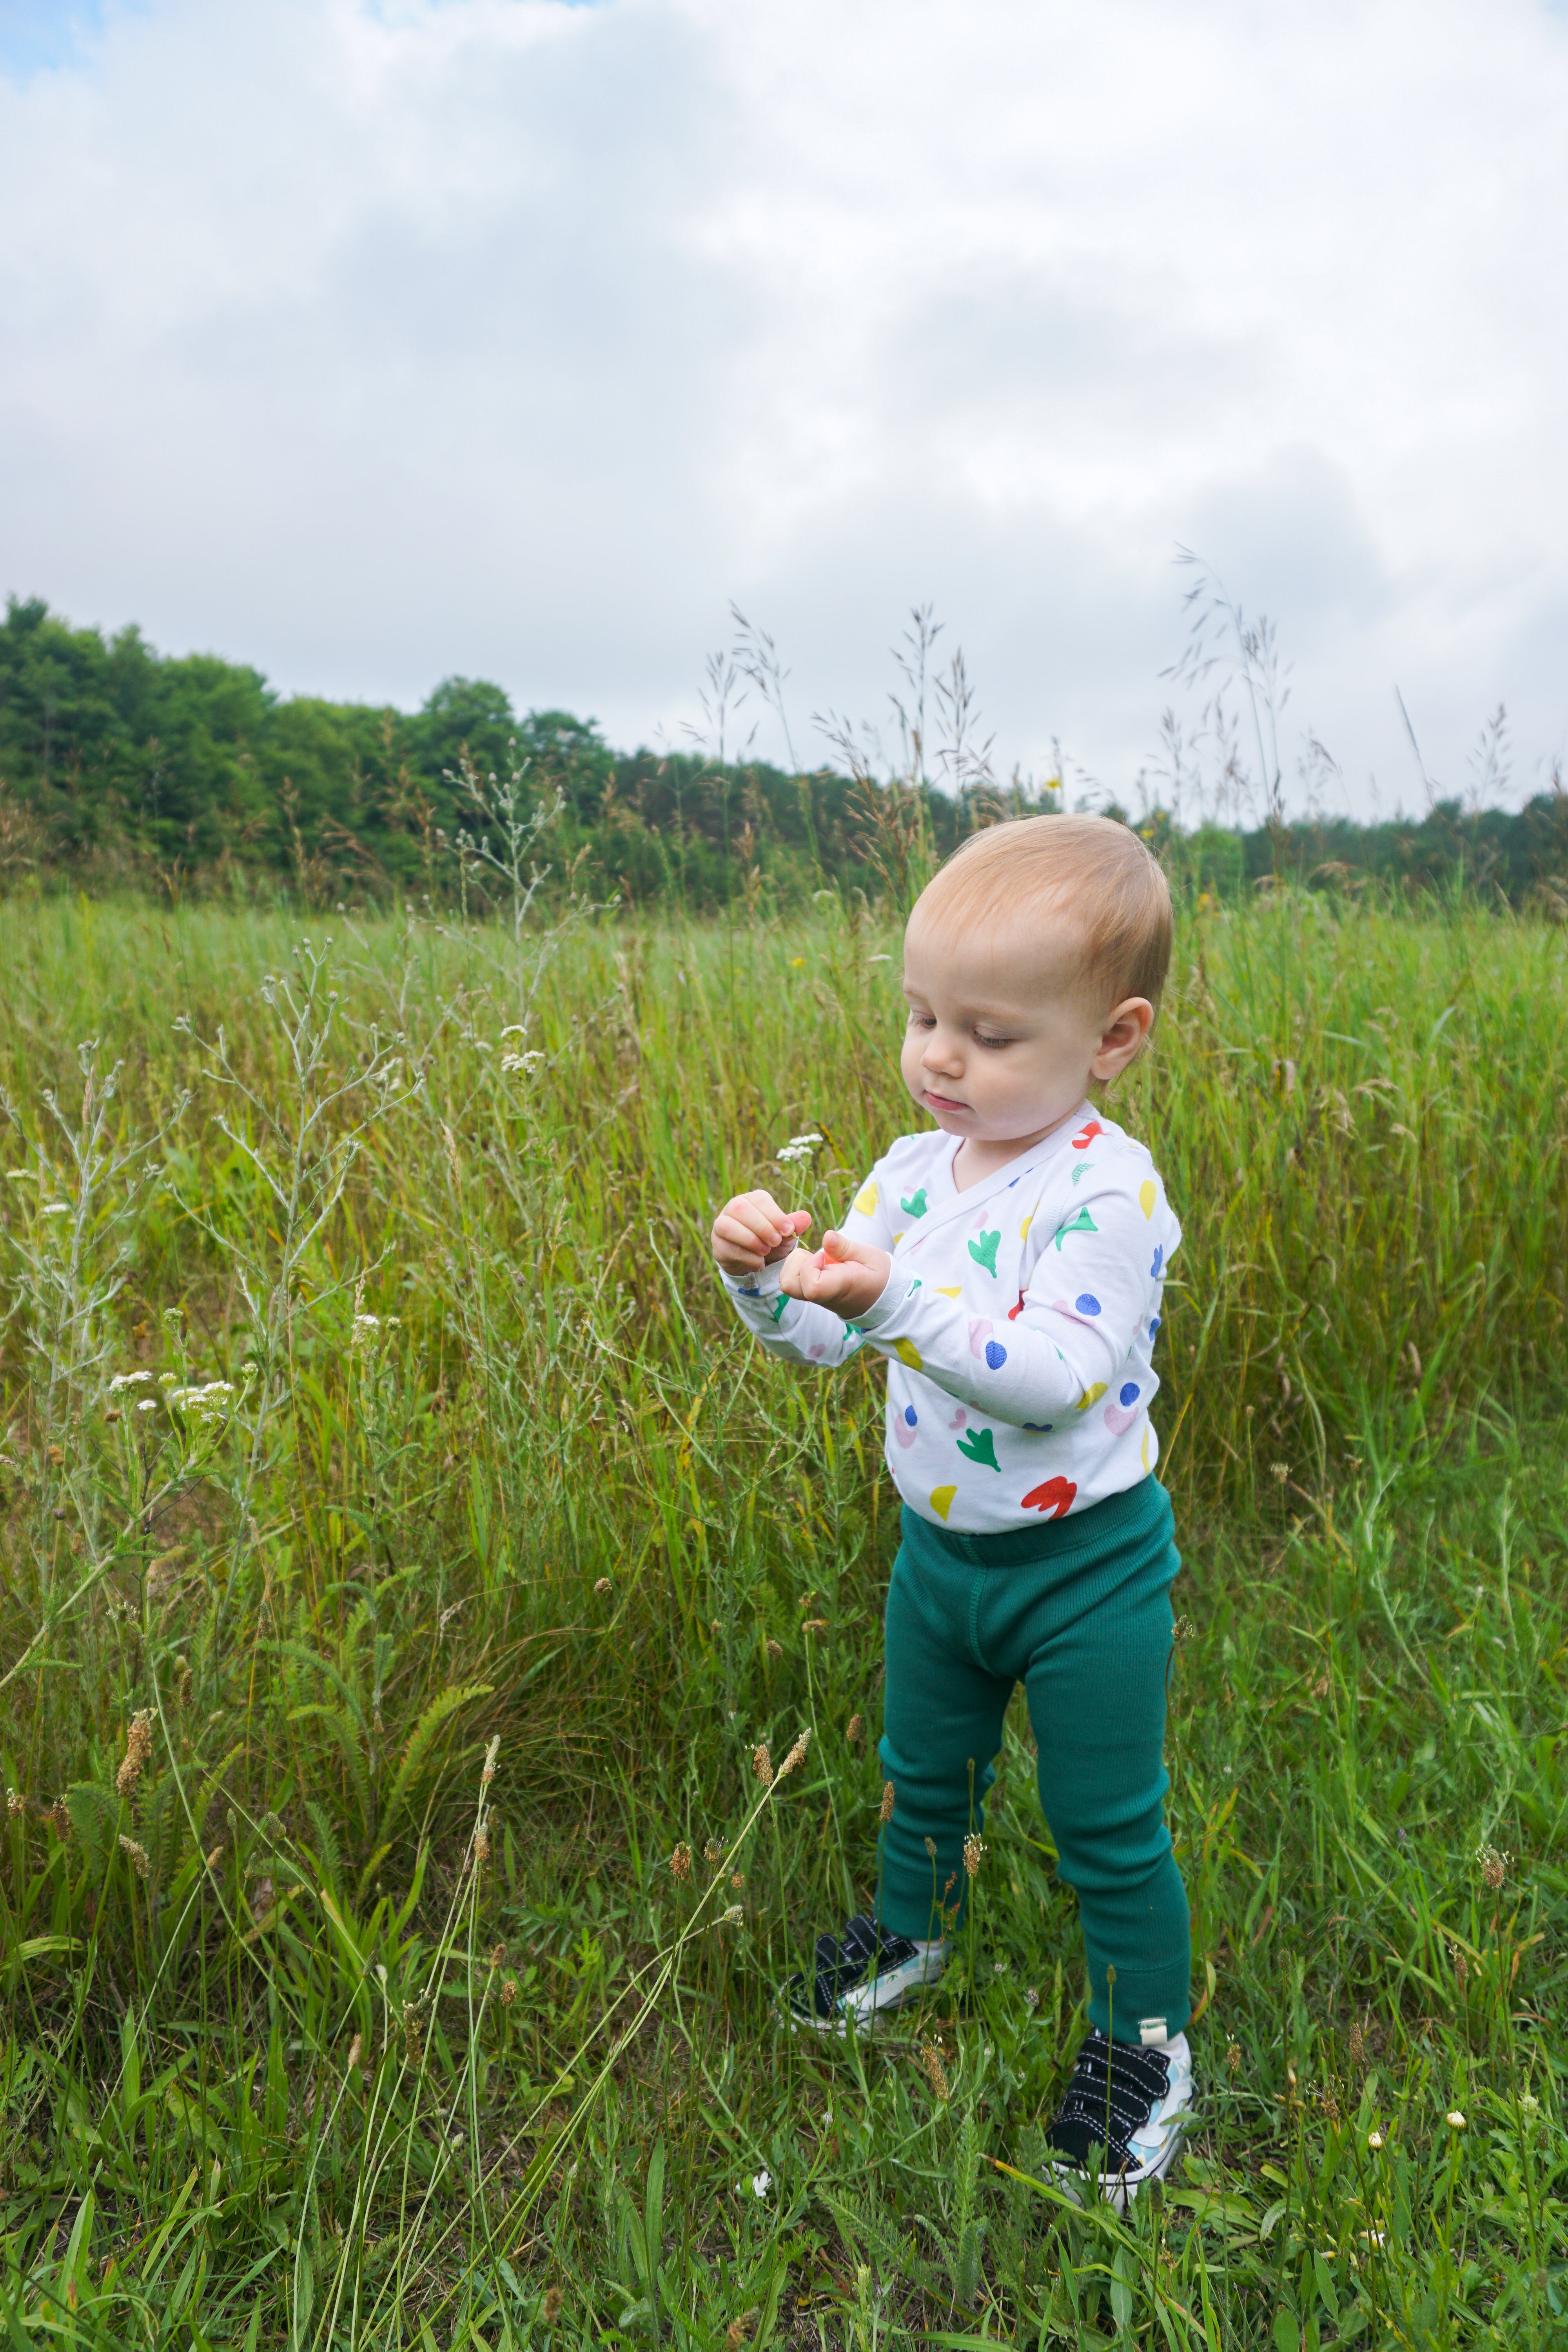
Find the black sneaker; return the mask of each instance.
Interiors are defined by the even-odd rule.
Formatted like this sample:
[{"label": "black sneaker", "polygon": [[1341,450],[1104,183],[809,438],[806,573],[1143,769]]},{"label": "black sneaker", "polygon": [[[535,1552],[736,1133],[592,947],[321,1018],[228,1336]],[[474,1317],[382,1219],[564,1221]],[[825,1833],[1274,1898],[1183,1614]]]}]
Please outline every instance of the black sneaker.
[{"label": "black sneaker", "polygon": [[1123,2210],[1132,2202],[1141,2185],[1163,2176],[1175,2158],[1189,2119],[1194,2093],[1190,2047],[1182,2032],[1153,2048],[1110,2041],[1092,2028],[1079,2050],[1073,2074],[1047,2138],[1058,2183],[1078,2202],[1082,2189],[1095,2187]]},{"label": "black sneaker", "polygon": [[922,1945],[883,1929],[868,1915],[850,1918],[839,1938],[825,1934],[816,1939],[815,1973],[810,1984],[799,1973],[788,1979],[782,1992],[792,2028],[841,2035],[849,2026],[868,2027],[879,2012],[897,2008],[913,1993],[937,1981],[945,1967],[950,1947],[944,1940]]}]

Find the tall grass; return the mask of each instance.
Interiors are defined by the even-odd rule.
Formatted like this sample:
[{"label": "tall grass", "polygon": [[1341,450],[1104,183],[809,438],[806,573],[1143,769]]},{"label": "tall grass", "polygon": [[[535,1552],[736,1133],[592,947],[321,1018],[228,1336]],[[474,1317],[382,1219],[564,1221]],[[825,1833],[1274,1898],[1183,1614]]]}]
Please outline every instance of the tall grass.
[{"label": "tall grass", "polygon": [[1411,916],[1282,893],[1276,904],[1188,918],[1155,1054],[1112,1105],[1153,1146],[1187,1231],[1168,1292],[1163,1444],[1187,1570],[1171,1736],[1172,1816],[1194,1904],[1203,2117],[1180,2178],[1128,2220],[1071,2214],[1039,2181],[1041,2138],[1077,2031],[1076,1924],[1033,1793],[1025,1723],[1011,1719],[970,1954],[920,2017],[842,2053],[800,2048],[775,2025],[771,1988],[875,1883],[879,1602],[897,1519],[880,1468],[876,1368],[814,1384],[761,1362],[727,1318],[704,1246],[715,1201],[746,1181],[794,1184],[775,1148],[807,1128],[827,1139],[796,1197],[826,1218],[898,1127],[896,932],[853,906],[800,929],[350,923],[304,944],[280,922],[62,902],[9,919],[0,978],[7,1325],[0,1732],[9,1803],[2,1914],[5,2296],[23,2341],[289,2344],[895,2342],[1555,2344],[1568,2325],[1559,2011],[1564,1972],[1561,1436],[1568,1063],[1562,934],[1453,902]]}]

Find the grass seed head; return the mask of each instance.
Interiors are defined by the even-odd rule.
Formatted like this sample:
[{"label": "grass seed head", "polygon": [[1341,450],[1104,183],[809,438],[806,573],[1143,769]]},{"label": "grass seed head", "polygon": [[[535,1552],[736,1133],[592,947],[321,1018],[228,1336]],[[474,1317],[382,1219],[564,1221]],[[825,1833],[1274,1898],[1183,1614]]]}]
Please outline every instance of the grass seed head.
[{"label": "grass seed head", "polygon": [[963,1866],[972,1884],[977,1878],[986,1850],[984,1843],[978,1834],[972,1832],[965,1837],[963,1848]]},{"label": "grass seed head", "polygon": [[754,1774],[764,1789],[772,1789],[774,1780],[774,1773],[766,1742],[760,1742],[753,1749],[752,1761]]},{"label": "grass seed head", "polygon": [[497,1734],[489,1744],[481,1774],[481,1786],[488,1786],[495,1778],[497,1759],[499,1756],[500,1738]]},{"label": "grass seed head", "polygon": [[126,1750],[117,1774],[116,1789],[121,1797],[128,1797],[141,1777],[152,1751],[152,1714],[150,1709],[141,1709],[133,1715],[128,1734]]},{"label": "grass seed head", "polygon": [[797,1768],[805,1759],[812,1737],[811,1728],[802,1730],[787,1753],[777,1777],[781,1780]]},{"label": "grass seed head", "polygon": [[689,1844],[683,1841],[677,1843],[669,1860],[669,1868],[677,1881],[684,1884],[690,1882],[692,1870],[692,1855]]},{"label": "grass seed head", "polygon": [[489,1812],[482,1813],[474,1835],[474,1853],[476,1864],[481,1868],[489,1863],[491,1852],[491,1834]]},{"label": "grass seed head", "polygon": [[771,1661],[776,1661],[784,1655],[782,1645],[774,1639],[769,1636],[765,1644],[766,1654]]},{"label": "grass seed head", "polygon": [[852,1716],[847,1728],[847,1738],[849,1745],[853,1746],[858,1745],[863,1735],[863,1719],[858,1712]]},{"label": "grass seed head", "polygon": [[563,2291],[558,2285],[553,2285],[546,2291],[542,2306],[542,2317],[545,2326],[553,2326],[559,2318],[563,2303]]},{"label": "grass seed head", "polygon": [[144,1881],[148,1878],[150,1871],[150,1857],[145,1848],[136,1841],[124,1834],[121,1834],[118,1841],[120,1848],[125,1853],[139,1878]]},{"label": "grass seed head", "polygon": [[58,1837],[62,1842],[68,1841],[71,1833],[71,1820],[66,1800],[63,1795],[56,1799],[50,1810],[50,1817]]},{"label": "grass seed head", "polygon": [[927,2041],[921,2045],[920,2053],[921,2063],[934,2095],[944,2103],[950,2098],[950,2085],[940,2050],[935,2042]]},{"label": "grass seed head", "polygon": [[520,1989],[518,1980],[515,1976],[508,1975],[503,1979],[499,1989],[498,1997],[503,2006],[510,2008],[517,2000]]},{"label": "grass seed head", "polygon": [[1476,1856],[1485,1885],[1494,1892],[1500,1890],[1506,1879],[1512,1857],[1509,1853],[1487,1843],[1479,1849]]},{"label": "grass seed head", "polygon": [[595,1581],[594,1588],[595,1594],[602,1597],[609,1594],[613,1589],[612,1582],[609,1577],[603,1576]]},{"label": "grass seed head", "polygon": [[716,1838],[710,1837],[704,1845],[703,1853],[704,1859],[710,1869],[717,1869],[724,1859],[725,1852],[722,1843]]},{"label": "grass seed head", "polygon": [[895,1783],[889,1780],[884,1782],[879,1815],[880,1823],[884,1825],[892,1819],[895,1802]]},{"label": "grass seed head", "polygon": [[348,2055],[346,2071],[351,2074],[358,2068],[361,2061],[363,2047],[363,2038],[357,2032],[353,2039]]}]

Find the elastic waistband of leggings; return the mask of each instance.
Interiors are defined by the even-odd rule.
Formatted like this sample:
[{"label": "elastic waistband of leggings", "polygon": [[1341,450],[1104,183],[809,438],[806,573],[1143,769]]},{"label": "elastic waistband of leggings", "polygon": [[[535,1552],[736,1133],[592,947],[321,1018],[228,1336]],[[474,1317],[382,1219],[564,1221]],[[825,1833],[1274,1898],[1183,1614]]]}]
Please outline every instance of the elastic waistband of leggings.
[{"label": "elastic waistband of leggings", "polygon": [[954,1562],[980,1569],[1009,1569],[1047,1563],[1061,1566],[1080,1558],[1087,1560],[1161,1530],[1169,1535],[1173,1520],[1168,1493],[1152,1474],[1127,1488],[1066,1517],[994,1533],[966,1533],[940,1527],[904,1506],[901,1519],[903,1539],[914,1549],[946,1556]]}]

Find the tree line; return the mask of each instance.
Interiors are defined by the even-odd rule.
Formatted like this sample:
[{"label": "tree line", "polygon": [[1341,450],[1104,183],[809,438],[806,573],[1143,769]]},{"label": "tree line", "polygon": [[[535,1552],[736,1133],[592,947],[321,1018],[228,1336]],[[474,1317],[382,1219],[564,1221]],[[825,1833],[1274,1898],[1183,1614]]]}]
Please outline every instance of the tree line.
[{"label": "tree line", "polygon": [[[821,769],[794,775],[766,761],[710,759],[699,751],[614,751],[593,721],[555,709],[516,713],[504,689],[482,679],[446,678],[416,713],[310,697],[280,698],[256,668],[207,655],[163,656],[132,626],[112,636],[70,625],[39,600],[10,598],[0,634],[0,887],[219,893],[243,898],[284,892],[310,903],[447,898],[465,882],[482,888],[487,868],[466,853],[496,822],[494,779],[519,776],[518,808],[548,810],[552,883],[629,904],[668,903],[703,913],[737,902],[787,906],[823,887],[902,895],[970,829],[1005,814],[1061,806],[1060,785],[1000,787],[973,774],[955,793],[913,780]],[[1524,905],[1568,913],[1568,796],[1558,787],[1515,813],[1443,801],[1417,819],[1278,821],[1244,831],[1207,825],[1182,833],[1157,806],[1133,816],[1182,884],[1223,898],[1281,877],[1352,889],[1368,883],[1426,892],[1462,877]]]}]

